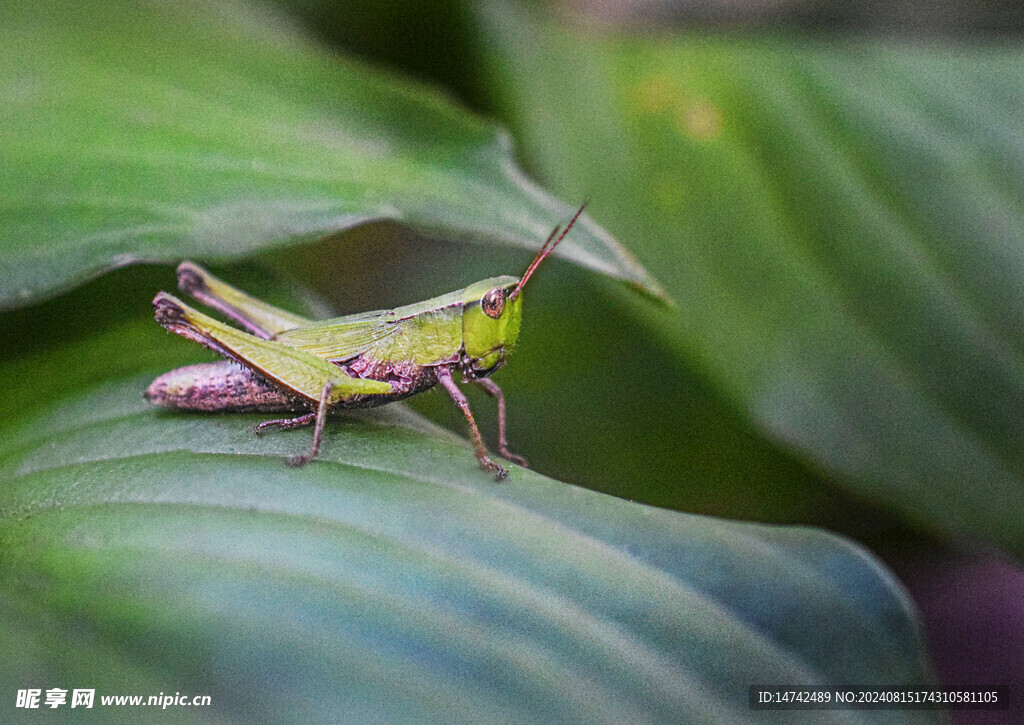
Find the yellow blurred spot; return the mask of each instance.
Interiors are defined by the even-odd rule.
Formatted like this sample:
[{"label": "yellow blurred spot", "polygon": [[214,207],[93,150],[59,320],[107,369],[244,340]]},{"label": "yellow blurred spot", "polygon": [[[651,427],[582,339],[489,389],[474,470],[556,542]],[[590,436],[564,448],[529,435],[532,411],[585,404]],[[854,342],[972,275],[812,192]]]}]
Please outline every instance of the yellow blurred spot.
[{"label": "yellow blurred spot", "polygon": [[676,117],[679,128],[684,133],[699,141],[709,141],[716,137],[721,131],[723,124],[723,118],[719,109],[711,103],[705,100],[700,100],[685,105],[680,104],[677,110]]},{"label": "yellow blurred spot", "polygon": [[649,77],[637,85],[634,94],[634,102],[637,110],[642,113],[655,114],[667,112],[674,118],[676,128],[685,135],[696,141],[709,141],[718,136],[722,130],[724,123],[722,112],[716,105],[705,99],[689,97],[668,74],[658,74]]}]

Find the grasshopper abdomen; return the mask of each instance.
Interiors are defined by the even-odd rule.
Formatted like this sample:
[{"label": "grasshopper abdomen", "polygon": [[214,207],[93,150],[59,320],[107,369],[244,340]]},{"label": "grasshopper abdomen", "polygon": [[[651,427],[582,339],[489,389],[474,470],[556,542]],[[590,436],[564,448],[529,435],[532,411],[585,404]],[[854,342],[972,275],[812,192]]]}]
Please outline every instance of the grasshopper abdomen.
[{"label": "grasshopper abdomen", "polygon": [[191,365],[175,369],[158,377],[145,391],[144,396],[147,401],[165,408],[211,412],[215,411],[234,412],[295,412],[307,410],[308,406],[254,372],[231,361],[218,361]]}]

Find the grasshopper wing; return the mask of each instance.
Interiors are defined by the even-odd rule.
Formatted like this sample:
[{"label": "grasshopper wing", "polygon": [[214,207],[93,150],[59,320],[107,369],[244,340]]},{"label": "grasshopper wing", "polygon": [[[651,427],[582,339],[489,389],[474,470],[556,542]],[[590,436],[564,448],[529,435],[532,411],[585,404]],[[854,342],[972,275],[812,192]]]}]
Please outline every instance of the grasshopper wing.
[{"label": "grasshopper wing", "polygon": [[274,337],[274,341],[329,361],[340,362],[351,359],[368,350],[399,330],[398,326],[390,321],[394,312],[382,311],[361,313],[315,323],[282,332]]},{"label": "grasshopper wing", "polygon": [[155,318],[166,329],[203,345],[259,373],[271,381],[314,403],[318,403],[327,382],[333,385],[329,403],[333,404],[360,395],[393,393],[393,388],[389,383],[350,377],[335,365],[317,356],[276,341],[263,339],[226,325],[190,307],[172,295],[162,292],[154,299]]},{"label": "grasshopper wing", "polygon": [[229,285],[197,265],[186,261],[179,265],[177,272],[179,288],[207,306],[217,310],[247,329],[255,336],[268,340],[282,331],[311,324],[313,321],[273,306]]},{"label": "grasshopper wing", "polygon": [[461,306],[463,301],[462,290],[394,309],[360,313],[314,323],[282,332],[275,336],[275,340],[333,362],[343,362],[363,353],[369,353],[378,359],[409,360],[424,364],[434,363],[458,350],[462,342]]}]

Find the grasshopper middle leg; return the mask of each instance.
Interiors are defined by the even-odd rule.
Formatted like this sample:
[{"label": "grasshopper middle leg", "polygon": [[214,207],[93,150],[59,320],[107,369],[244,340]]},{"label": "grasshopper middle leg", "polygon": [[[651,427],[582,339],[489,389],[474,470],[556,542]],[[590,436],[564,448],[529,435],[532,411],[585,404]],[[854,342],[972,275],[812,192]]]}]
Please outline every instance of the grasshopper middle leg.
[{"label": "grasshopper middle leg", "polygon": [[[333,382],[327,382],[322,391],[317,411],[315,415],[315,424],[312,445],[307,453],[286,459],[286,464],[291,467],[301,467],[313,460],[318,454],[325,422],[329,412],[329,403],[333,386]],[[299,418],[306,418],[306,415]]]},{"label": "grasshopper middle leg", "polygon": [[303,415],[290,418],[275,419],[262,422],[255,426],[255,431],[258,435],[268,428],[277,427],[283,430],[288,430],[307,426],[314,423],[316,419],[316,413],[311,412]]}]

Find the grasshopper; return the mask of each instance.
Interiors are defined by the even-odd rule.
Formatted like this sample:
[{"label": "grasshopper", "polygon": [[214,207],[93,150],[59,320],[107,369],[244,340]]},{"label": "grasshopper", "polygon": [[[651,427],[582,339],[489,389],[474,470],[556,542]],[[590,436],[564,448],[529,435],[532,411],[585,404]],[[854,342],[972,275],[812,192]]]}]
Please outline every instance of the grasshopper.
[{"label": "grasshopper", "polygon": [[505,364],[518,337],[521,321],[522,289],[536,269],[573,227],[586,205],[585,201],[561,233],[555,228],[521,277],[504,276],[486,279],[449,294],[391,310],[360,313],[322,321],[310,320],[276,308],[231,286],[189,261],[177,268],[179,289],[246,329],[242,331],[199,312],[172,295],[161,291],[153,300],[156,321],[170,331],[213,350],[228,360],[181,367],[158,377],[145,392],[145,399],[161,407],[191,411],[292,413],[296,416],[269,420],[256,425],[257,434],[269,428],[289,429],[314,425],[313,440],[307,453],[286,459],[288,466],[302,466],[318,456],[326,417],[334,410],[380,406],[416,395],[440,383],[466,417],[480,467],[502,479],[508,471],[489,457],[466,397],[453,380],[453,372],[461,372],[463,381],[477,384],[498,402],[498,452],[506,459],[525,467],[526,461],[509,450],[506,437],[505,400],[501,388],[488,377]]}]

